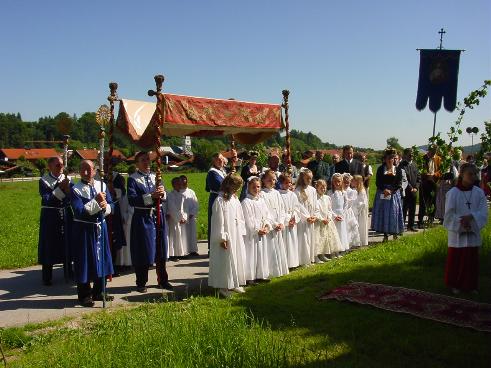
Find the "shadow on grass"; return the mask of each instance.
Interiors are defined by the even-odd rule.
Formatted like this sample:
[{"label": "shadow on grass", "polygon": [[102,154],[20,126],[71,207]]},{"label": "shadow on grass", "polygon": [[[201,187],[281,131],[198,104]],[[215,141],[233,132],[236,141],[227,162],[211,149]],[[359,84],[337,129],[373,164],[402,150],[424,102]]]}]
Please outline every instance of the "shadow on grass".
[{"label": "shadow on grass", "polygon": [[[300,346],[316,362],[310,367],[329,366],[430,366],[435,367],[488,366],[491,356],[489,348],[490,334],[419,318],[405,314],[386,311],[369,306],[346,302],[317,300],[321,295],[334,288],[352,281],[359,281],[399,286],[450,295],[443,282],[443,276],[446,253],[446,243],[440,240],[427,251],[418,250],[414,243],[402,240],[359,250],[339,259],[324,264],[301,269],[288,276],[273,280],[271,283],[249,288],[245,294],[233,300],[234,304],[246,308],[253,316],[269,325],[272,329],[299,336]],[[489,303],[491,299],[491,263],[489,245],[481,251],[480,295],[463,295],[458,297]]]}]

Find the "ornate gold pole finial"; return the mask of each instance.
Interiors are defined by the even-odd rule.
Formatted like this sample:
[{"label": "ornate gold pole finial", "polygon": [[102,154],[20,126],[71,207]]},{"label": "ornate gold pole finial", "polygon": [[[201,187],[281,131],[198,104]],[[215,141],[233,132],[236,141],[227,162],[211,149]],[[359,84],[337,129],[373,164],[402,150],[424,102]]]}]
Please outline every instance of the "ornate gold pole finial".
[{"label": "ornate gold pole finial", "polygon": [[290,129],[289,128],[289,106],[288,102],[289,94],[289,90],[284,90],[282,91],[283,97],[283,102],[282,107],[284,108],[285,112],[285,122],[286,136],[285,138],[286,142],[287,166],[287,171],[290,175],[292,172],[291,149]]}]

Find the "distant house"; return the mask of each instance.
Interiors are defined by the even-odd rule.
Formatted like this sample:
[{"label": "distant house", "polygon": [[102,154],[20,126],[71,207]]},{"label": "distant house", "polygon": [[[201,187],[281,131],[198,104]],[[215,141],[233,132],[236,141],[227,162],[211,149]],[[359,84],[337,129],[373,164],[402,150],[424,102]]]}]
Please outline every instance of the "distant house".
[{"label": "distant house", "polygon": [[[73,155],[77,155],[79,157],[83,160],[88,160],[97,161],[99,158],[99,150],[95,149],[82,149],[78,150],[74,150]],[[114,148],[113,152],[112,157],[120,161],[125,161],[126,159],[122,152]]]},{"label": "distant house", "polygon": [[48,159],[51,157],[58,156],[61,154],[52,148],[30,148],[20,148],[22,149],[14,148],[4,148],[0,150],[0,161],[9,161],[14,162],[22,157],[30,161],[35,161],[41,159]]}]

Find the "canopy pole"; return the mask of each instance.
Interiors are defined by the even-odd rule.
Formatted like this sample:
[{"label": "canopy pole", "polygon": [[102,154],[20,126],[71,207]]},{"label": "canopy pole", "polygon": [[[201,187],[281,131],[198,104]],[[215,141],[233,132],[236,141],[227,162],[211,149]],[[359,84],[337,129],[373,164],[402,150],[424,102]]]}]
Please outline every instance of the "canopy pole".
[{"label": "canopy pole", "polygon": [[[161,175],[161,154],[160,150],[161,144],[161,128],[165,120],[164,113],[165,113],[163,105],[164,103],[164,96],[162,92],[163,83],[165,79],[163,75],[156,75],[154,78],[156,85],[156,91],[152,90],[148,90],[148,96],[157,96],[157,103],[156,108],[157,114],[157,118],[154,122],[155,140],[155,150],[156,156],[155,160],[156,166],[156,174],[155,185],[156,189],[162,184]],[[162,246],[163,235],[162,230],[162,222],[161,199],[160,197],[156,199],[156,264],[157,280],[159,287],[168,283],[168,277],[166,269],[166,260],[164,254],[164,250]]]},{"label": "canopy pole", "polygon": [[[230,144],[231,152],[232,156],[230,160],[230,173],[232,174],[236,172],[236,168],[235,166],[237,161],[236,154],[236,146],[234,138],[234,136],[232,133],[231,138]],[[235,151],[235,155],[234,153]]]},{"label": "canopy pole", "polygon": [[[99,164],[101,192],[104,192],[103,184],[105,176],[104,173],[104,144],[105,132],[103,124],[101,123],[99,133]],[[101,278],[102,290],[103,308],[106,308],[106,278],[104,270],[105,260],[104,261],[105,252],[104,235],[101,231],[100,239],[101,243]],[[102,224],[103,219],[103,215],[101,213],[99,220]]]},{"label": "canopy pole", "polygon": [[283,97],[283,102],[282,107],[284,108],[285,112],[285,120],[286,138],[285,136],[286,144],[285,144],[287,159],[287,171],[290,175],[292,172],[291,147],[291,142],[289,124],[289,106],[288,102],[289,94],[289,90],[284,90],[282,91]]},{"label": "canopy pole", "polygon": [[117,91],[118,85],[116,82],[110,82],[109,84],[110,94],[107,98],[110,104],[110,110],[109,133],[108,143],[109,145],[108,157],[107,172],[107,176],[108,186],[111,193],[114,193],[113,182],[112,164],[112,160],[114,145],[113,141],[114,127],[114,109],[115,101],[120,101],[117,95]]}]

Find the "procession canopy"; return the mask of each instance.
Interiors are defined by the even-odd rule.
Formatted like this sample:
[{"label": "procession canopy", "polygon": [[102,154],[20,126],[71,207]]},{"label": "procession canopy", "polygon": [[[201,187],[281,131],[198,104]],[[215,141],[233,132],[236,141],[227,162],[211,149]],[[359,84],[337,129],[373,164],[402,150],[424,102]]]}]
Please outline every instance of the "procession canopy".
[{"label": "procession canopy", "polygon": [[[170,94],[164,94],[164,122],[160,129],[164,136],[187,136],[202,137],[232,135],[237,142],[245,144],[253,144],[261,142],[269,138],[284,128],[280,104],[255,103],[242,101],[185,96]],[[154,125],[158,118],[155,103],[135,100],[121,99],[116,125],[118,129],[139,146],[143,148],[154,147]]]}]

